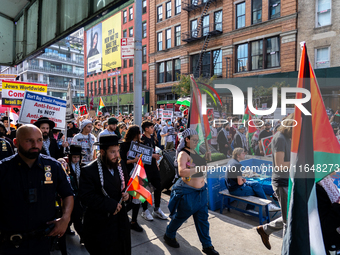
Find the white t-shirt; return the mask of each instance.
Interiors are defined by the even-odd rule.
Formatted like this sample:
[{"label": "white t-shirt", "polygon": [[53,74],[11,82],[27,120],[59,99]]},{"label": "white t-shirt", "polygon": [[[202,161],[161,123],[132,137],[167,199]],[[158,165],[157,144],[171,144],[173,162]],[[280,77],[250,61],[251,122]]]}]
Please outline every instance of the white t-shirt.
[{"label": "white t-shirt", "polygon": [[210,127],[211,135],[212,137],[216,136],[215,138],[211,138],[211,140],[210,140],[212,145],[217,145],[217,129],[211,126]]},{"label": "white t-shirt", "polygon": [[173,137],[176,135],[172,135],[170,134],[176,132],[175,131],[174,127],[170,126],[168,126],[170,127],[167,126],[163,127],[163,128],[160,134],[163,135],[167,133],[169,133],[169,134],[166,138],[166,142],[168,143],[169,142],[175,142],[175,138]]},{"label": "white t-shirt", "polygon": [[[87,164],[94,160],[93,155],[94,149],[95,151],[95,146],[92,145],[97,141],[96,137],[92,134],[90,134],[91,140],[90,142],[89,135],[83,135],[82,133],[78,133],[78,134],[74,136],[72,140],[72,144],[76,145],[80,145],[82,148],[82,150],[85,154],[82,161],[83,163]],[[91,147],[90,145],[91,142]]]}]

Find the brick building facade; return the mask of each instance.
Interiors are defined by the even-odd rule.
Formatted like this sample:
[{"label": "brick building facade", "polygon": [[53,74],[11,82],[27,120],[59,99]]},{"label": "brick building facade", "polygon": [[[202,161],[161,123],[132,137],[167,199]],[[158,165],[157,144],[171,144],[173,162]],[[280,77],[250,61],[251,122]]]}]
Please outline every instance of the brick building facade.
[{"label": "brick building facade", "polygon": [[[297,0],[240,0],[236,1],[228,0],[173,0],[169,1],[157,0],[150,5],[150,48],[149,59],[150,105],[156,107],[165,103],[173,103],[177,96],[172,94],[172,86],[177,82],[179,73],[201,75],[208,77],[215,75],[219,78],[233,78],[266,74],[296,71],[297,35]],[[200,54],[203,48],[204,54]]]},{"label": "brick building facade", "polygon": [[[85,27],[84,39],[85,65],[85,94],[89,106],[93,94],[95,111],[99,104],[99,98],[102,97],[107,110],[111,113],[116,113],[117,111],[118,99],[119,101],[119,111],[124,114],[133,112],[133,94],[134,88],[133,81],[134,63],[133,59],[121,60],[121,67],[120,67],[97,73],[87,73],[87,54],[89,45],[86,42],[86,31],[108,19],[119,12],[121,12],[121,38],[130,37],[134,37],[134,13],[135,9],[133,0],[130,0],[123,4],[118,8],[98,19],[94,22]],[[143,37],[142,41],[143,61],[142,67],[143,113],[148,112],[149,110],[149,72],[148,59],[147,55],[149,51],[149,0],[143,0],[142,21]],[[119,96],[118,93],[118,87],[119,89]]]}]

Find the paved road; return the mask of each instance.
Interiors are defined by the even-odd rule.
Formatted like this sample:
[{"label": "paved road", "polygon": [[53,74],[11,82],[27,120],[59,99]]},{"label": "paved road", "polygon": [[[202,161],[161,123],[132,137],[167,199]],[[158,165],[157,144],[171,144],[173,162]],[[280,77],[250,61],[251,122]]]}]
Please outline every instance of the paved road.
[{"label": "paved road", "polygon": [[[246,216],[241,213],[233,211],[231,213],[224,210],[224,214],[220,214],[216,212],[209,211],[210,233],[215,249],[222,255],[237,255],[241,254],[260,255],[280,254],[282,240],[280,236],[282,232],[270,237],[272,250],[267,250],[262,243],[260,238],[255,229],[258,223],[257,217]],[[170,254],[187,255],[192,255],[203,254],[201,251],[201,245],[197,235],[192,217],[179,229],[177,239],[181,246],[179,249],[172,248],[166,245],[163,241],[163,237],[168,221],[156,219],[150,223],[139,216],[138,221],[145,231],[141,233],[131,231],[132,245],[132,255],[166,255]],[[68,248],[69,255],[88,255],[86,248],[80,245],[78,236],[67,236]],[[169,196],[162,194],[162,200],[161,207],[164,212],[168,212],[167,207]],[[56,251],[51,254],[55,255],[60,254],[60,252]]]}]

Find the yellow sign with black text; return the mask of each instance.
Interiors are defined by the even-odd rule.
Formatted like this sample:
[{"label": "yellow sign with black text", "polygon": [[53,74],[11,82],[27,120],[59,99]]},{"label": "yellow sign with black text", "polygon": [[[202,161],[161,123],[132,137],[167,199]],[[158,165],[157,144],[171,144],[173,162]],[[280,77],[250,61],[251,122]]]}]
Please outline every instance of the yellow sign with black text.
[{"label": "yellow sign with black text", "polygon": [[121,67],[121,49],[120,45],[121,37],[121,14],[120,12],[106,20],[102,24],[102,71],[105,71],[116,68]]}]

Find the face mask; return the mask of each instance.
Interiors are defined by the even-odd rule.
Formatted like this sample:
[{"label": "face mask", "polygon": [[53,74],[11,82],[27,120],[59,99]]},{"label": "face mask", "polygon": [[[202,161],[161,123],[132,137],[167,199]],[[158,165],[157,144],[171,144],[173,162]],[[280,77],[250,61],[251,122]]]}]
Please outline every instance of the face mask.
[{"label": "face mask", "polygon": [[168,122],[168,125],[171,125],[171,122]]}]

